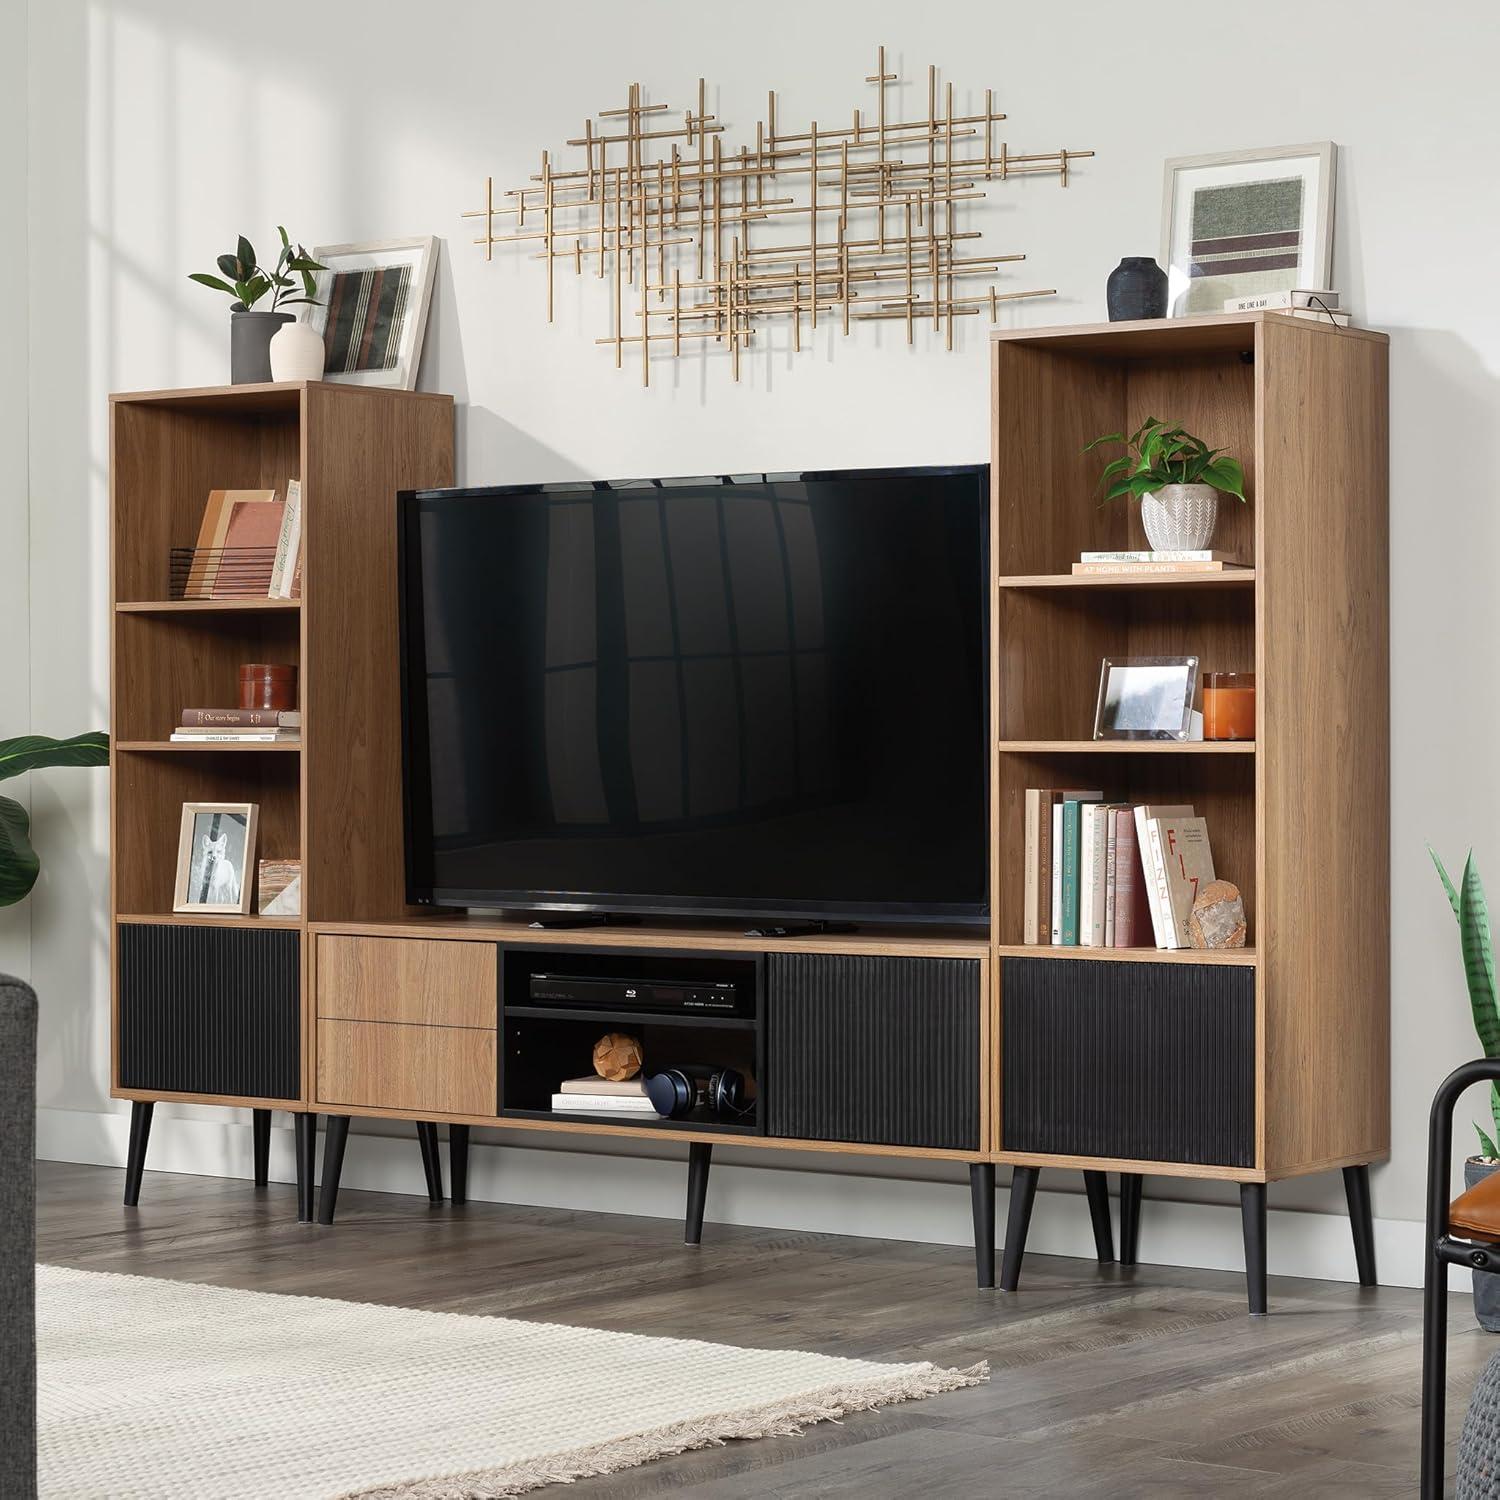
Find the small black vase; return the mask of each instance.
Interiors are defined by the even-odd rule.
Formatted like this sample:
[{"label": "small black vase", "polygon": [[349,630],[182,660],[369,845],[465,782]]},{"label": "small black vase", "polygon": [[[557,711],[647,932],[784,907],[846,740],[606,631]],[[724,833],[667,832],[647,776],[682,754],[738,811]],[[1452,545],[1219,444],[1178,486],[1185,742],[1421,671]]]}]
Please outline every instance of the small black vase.
[{"label": "small black vase", "polygon": [[270,382],[272,378],[269,351],[270,341],[282,325],[293,320],[292,313],[246,310],[231,313],[231,384]]},{"label": "small black vase", "polygon": [[1166,274],[1151,257],[1125,257],[1110,275],[1106,284],[1108,319],[1114,321],[1162,318],[1166,315],[1168,279]]}]

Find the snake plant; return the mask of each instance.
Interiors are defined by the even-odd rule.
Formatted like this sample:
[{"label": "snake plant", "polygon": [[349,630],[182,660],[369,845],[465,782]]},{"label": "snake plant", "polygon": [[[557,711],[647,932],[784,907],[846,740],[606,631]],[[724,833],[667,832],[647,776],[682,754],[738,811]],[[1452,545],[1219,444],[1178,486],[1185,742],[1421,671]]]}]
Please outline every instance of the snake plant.
[{"label": "snake plant", "polygon": [[[108,763],[108,736],[100,732],[90,732],[65,740],[32,735],[0,741],[0,781],[41,767],[98,766]],[[0,908],[20,901],[30,892],[39,875],[40,859],[29,841],[30,818],[25,808],[15,800],[0,795]]]},{"label": "snake plant", "polygon": [[[1497,1001],[1496,971],[1491,930],[1483,886],[1471,850],[1466,860],[1460,885],[1456,889],[1437,854],[1428,847],[1459,925],[1461,948],[1473,1022],[1485,1058],[1500,1057],[1500,1005]],[[1500,1160],[1495,1138],[1500,1137],[1500,1088],[1491,1083],[1491,1108],[1497,1136],[1493,1138],[1475,1122],[1483,1156]]]}]

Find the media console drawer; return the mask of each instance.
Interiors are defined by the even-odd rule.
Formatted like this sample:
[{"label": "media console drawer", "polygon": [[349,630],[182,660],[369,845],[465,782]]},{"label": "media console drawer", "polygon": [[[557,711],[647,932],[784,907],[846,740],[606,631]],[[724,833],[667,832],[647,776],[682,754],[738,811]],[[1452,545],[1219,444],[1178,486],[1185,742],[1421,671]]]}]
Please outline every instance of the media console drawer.
[{"label": "media console drawer", "polygon": [[496,1029],[497,1025],[497,950],[494,944],[482,942],[324,935],[317,940],[317,1015],[321,1019]]},{"label": "media console drawer", "polygon": [[498,1107],[497,1034],[494,1029],[319,1019],[317,1031],[317,1096],[321,1105],[417,1110],[440,1114],[494,1115]]}]

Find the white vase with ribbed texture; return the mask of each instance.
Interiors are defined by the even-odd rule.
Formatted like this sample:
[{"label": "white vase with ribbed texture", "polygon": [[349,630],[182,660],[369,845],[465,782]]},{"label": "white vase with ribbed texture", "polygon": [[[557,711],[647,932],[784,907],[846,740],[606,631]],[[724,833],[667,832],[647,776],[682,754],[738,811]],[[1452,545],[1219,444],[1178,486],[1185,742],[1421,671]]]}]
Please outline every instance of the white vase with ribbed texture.
[{"label": "white vase with ribbed texture", "polygon": [[324,372],[325,350],[323,337],[306,322],[296,321],[284,324],[271,339],[269,349],[272,381],[320,380]]}]

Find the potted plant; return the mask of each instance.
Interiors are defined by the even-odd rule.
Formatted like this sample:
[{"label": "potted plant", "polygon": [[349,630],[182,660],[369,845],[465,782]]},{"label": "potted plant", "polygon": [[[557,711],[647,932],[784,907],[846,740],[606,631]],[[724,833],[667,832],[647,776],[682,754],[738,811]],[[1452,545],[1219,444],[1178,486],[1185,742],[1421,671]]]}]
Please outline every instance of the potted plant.
[{"label": "potted plant", "polygon": [[1131,495],[1140,498],[1142,522],[1152,549],[1159,551],[1204,549],[1210,546],[1217,520],[1219,492],[1225,492],[1245,502],[1243,466],[1222,449],[1212,449],[1180,426],[1170,426],[1150,416],[1128,439],[1121,432],[1100,436],[1085,446],[1085,453],[1106,442],[1124,444],[1129,452],[1107,464],[1099,478],[1105,501]]},{"label": "potted plant", "polygon": [[[235,252],[219,256],[216,263],[221,274],[191,273],[188,279],[231,296],[231,380],[232,384],[262,382],[277,378],[318,378],[322,372],[322,341],[312,329],[294,323],[295,315],[281,309],[300,304],[318,305],[312,273],[326,269],[299,244],[292,244],[284,226],[277,226],[282,248],[272,269],[261,269],[253,245],[241,234]],[[274,360],[277,370],[273,373],[273,336],[284,335],[285,344],[277,348]],[[268,294],[271,300],[268,308],[255,308]],[[310,341],[317,343],[315,356]],[[316,370],[309,370],[315,358]]]},{"label": "potted plant", "polygon": [[[1485,1058],[1500,1057],[1500,1005],[1497,1001],[1495,964],[1491,930],[1483,886],[1471,850],[1466,860],[1460,884],[1456,889],[1437,854],[1428,848],[1459,925],[1461,949],[1473,1023]],[[1493,1136],[1475,1122],[1480,1151],[1466,1160],[1464,1168],[1465,1187],[1472,1187],[1500,1168],[1500,1089],[1492,1083],[1490,1093],[1491,1114],[1497,1133]],[[1486,1274],[1473,1277],[1473,1292],[1476,1317],[1483,1329],[1500,1333],[1500,1276]]]},{"label": "potted plant", "polygon": [[[33,769],[57,766],[99,766],[108,763],[108,736],[93,731],[64,741],[41,736],[24,736],[0,741],[0,781]],[[0,795],[0,907],[15,904],[29,894],[39,876],[39,858],[29,841],[30,818],[25,808],[13,799]]]}]

